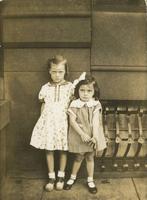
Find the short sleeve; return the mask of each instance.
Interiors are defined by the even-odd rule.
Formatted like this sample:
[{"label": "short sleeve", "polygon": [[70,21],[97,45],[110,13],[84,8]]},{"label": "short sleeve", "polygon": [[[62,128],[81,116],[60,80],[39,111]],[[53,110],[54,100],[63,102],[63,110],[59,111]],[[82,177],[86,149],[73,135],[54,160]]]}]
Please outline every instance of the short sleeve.
[{"label": "short sleeve", "polygon": [[46,87],[44,86],[42,86],[38,96],[39,100],[41,100],[45,99],[46,95]]},{"label": "short sleeve", "polygon": [[69,115],[71,115],[75,117],[76,119],[76,108],[70,107],[69,106],[67,113]]},{"label": "short sleeve", "polygon": [[101,113],[102,113],[102,107],[100,103],[96,105],[94,109],[93,113],[98,113],[96,112]]}]

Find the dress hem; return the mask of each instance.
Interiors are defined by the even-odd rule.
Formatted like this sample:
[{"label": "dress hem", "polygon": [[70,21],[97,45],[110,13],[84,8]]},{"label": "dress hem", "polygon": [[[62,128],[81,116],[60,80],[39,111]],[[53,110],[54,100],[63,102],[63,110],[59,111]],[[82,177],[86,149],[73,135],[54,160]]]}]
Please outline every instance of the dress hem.
[{"label": "dress hem", "polygon": [[53,151],[57,150],[64,151],[68,151],[68,149],[58,149],[60,148],[56,149],[58,148],[54,149],[50,149],[42,147],[36,146],[32,144],[29,144],[32,146],[38,149],[43,150]]}]

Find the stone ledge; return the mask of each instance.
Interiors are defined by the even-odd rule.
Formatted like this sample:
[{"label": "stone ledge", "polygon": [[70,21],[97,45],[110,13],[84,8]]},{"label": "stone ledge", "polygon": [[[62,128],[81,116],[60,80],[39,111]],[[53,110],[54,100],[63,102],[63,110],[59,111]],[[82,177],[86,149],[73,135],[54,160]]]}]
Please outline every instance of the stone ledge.
[{"label": "stone ledge", "polygon": [[90,15],[91,5],[91,1],[87,0],[71,0],[73,1],[65,0],[56,0],[52,1],[44,0],[24,0],[26,1],[15,0],[11,1],[9,0],[3,2],[3,10],[2,12],[3,16],[8,17],[27,16],[88,16]]},{"label": "stone ledge", "polygon": [[1,130],[10,122],[9,111],[9,102],[7,101],[0,101],[0,130]]},{"label": "stone ledge", "polygon": [[130,72],[147,72],[147,66],[118,66],[120,65],[116,66],[105,65],[101,66],[91,66],[91,70],[94,71],[107,71],[105,72],[114,71],[118,71],[127,72],[125,71]]},{"label": "stone ledge", "polygon": [[96,11],[105,11],[122,12],[146,12],[145,4],[144,0],[94,0],[93,3],[93,10]]}]

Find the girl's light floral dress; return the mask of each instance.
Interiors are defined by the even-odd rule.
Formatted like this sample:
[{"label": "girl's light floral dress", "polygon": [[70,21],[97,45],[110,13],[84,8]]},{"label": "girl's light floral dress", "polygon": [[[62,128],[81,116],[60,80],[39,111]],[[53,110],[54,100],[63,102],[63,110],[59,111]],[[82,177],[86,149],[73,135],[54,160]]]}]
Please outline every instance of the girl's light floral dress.
[{"label": "girl's light floral dress", "polygon": [[67,112],[68,107],[71,99],[71,97],[73,94],[74,87],[72,83],[70,82],[65,81],[64,83],[56,85],[54,84],[49,83],[49,82],[42,86],[42,87],[39,93],[39,99],[41,100],[43,99],[45,103],[44,108],[33,130],[33,131],[30,143],[33,146],[40,149],[53,150],[68,150],[67,133],[68,129]]}]

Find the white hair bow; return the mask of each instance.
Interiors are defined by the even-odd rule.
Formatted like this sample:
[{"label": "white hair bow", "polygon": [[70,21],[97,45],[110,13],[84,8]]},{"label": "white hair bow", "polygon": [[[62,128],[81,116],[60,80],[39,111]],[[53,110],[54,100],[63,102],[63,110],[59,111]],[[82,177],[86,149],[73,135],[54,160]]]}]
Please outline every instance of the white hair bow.
[{"label": "white hair bow", "polygon": [[78,79],[75,79],[73,83],[74,87],[82,80],[85,80],[86,72],[83,72]]}]

